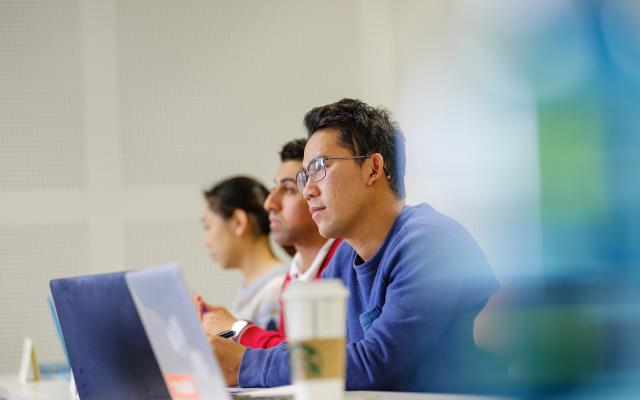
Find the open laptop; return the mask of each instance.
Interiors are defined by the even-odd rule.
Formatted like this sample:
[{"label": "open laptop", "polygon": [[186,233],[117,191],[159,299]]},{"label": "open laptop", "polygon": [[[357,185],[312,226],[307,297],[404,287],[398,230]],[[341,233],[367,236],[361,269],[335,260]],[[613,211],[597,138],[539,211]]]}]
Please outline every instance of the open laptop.
[{"label": "open laptop", "polygon": [[51,280],[50,285],[51,291],[78,393],[82,400],[123,399],[171,399],[152,349],[126,284],[123,272],[112,273]]},{"label": "open laptop", "polygon": [[200,327],[200,322],[192,304],[188,291],[177,265],[169,264],[137,271],[127,272],[125,278],[150,342],[162,371],[168,389],[174,399],[230,399],[229,395],[218,364]]}]

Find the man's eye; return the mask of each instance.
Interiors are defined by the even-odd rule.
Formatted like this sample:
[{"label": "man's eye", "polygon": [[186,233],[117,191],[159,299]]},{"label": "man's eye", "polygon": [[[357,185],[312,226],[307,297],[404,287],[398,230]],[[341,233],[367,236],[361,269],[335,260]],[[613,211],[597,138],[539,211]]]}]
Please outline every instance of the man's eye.
[{"label": "man's eye", "polygon": [[324,160],[322,159],[317,159],[313,164],[313,170],[315,171],[319,170],[323,167],[324,163]]}]

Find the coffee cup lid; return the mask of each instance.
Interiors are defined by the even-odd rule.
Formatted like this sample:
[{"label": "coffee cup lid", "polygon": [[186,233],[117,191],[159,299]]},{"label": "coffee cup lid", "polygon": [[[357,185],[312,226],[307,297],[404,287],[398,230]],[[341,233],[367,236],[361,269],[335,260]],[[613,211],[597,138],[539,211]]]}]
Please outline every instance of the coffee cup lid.
[{"label": "coffee cup lid", "polygon": [[325,298],[338,299],[346,299],[348,296],[348,290],[339,279],[316,280],[308,282],[294,281],[287,287],[283,294],[283,299],[286,301],[290,301]]}]

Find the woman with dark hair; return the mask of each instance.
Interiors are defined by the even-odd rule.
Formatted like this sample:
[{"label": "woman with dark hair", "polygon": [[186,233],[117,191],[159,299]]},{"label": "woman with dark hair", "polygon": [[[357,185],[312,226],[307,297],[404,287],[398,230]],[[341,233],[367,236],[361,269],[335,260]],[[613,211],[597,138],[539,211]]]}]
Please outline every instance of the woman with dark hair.
[{"label": "woman with dark hair", "polygon": [[[212,259],[223,268],[239,268],[243,275],[244,284],[233,305],[233,314],[239,318],[251,321],[267,329],[276,329],[279,316],[279,308],[278,297],[288,266],[284,264],[274,255],[269,242],[269,225],[268,214],[262,205],[269,192],[264,186],[254,179],[246,177],[235,177],[222,181],[204,193],[205,201],[202,220],[205,232],[205,245]],[[201,314],[214,307],[203,302],[198,296],[195,300]]]}]

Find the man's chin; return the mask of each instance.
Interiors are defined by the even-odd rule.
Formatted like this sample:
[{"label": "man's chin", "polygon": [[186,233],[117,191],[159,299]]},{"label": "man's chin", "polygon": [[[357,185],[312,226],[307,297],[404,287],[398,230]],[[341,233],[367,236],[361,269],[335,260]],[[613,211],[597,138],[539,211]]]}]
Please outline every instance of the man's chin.
[{"label": "man's chin", "polygon": [[331,225],[327,224],[319,224],[318,227],[320,235],[327,239],[339,237],[335,235],[335,231]]},{"label": "man's chin", "polygon": [[295,244],[293,244],[288,236],[281,233],[281,232],[277,233],[272,231],[272,236],[274,241],[280,246],[286,247],[288,246],[292,246]]}]

